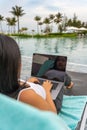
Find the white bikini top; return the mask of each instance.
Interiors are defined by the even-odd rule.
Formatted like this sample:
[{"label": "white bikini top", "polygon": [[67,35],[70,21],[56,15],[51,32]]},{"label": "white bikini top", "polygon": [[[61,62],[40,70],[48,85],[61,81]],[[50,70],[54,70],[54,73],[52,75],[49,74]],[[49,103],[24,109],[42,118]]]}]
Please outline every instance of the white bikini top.
[{"label": "white bikini top", "polygon": [[19,92],[17,100],[18,99],[19,101],[20,94],[25,90],[33,89],[31,90],[33,90],[44,99],[46,99],[46,94],[45,90],[41,85],[30,82],[27,82],[27,85],[28,83],[30,87],[28,88],[23,89]]}]

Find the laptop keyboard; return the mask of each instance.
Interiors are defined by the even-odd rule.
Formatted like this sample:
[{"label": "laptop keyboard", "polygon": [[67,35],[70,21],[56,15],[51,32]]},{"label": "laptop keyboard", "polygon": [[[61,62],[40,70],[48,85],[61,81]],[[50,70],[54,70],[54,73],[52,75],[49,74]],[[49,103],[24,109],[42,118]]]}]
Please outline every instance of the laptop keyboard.
[{"label": "laptop keyboard", "polygon": [[[58,82],[51,81],[53,85],[52,88],[52,90],[56,90],[57,86],[58,86]],[[41,85],[43,82],[44,81],[46,81],[46,79],[44,79],[38,78]]]},{"label": "laptop keyboard", "polygon": [[58,85],[58,83],[54,83],[53,81],[53,84],[52,89],[55,90],[56,90],[56,89]]}]

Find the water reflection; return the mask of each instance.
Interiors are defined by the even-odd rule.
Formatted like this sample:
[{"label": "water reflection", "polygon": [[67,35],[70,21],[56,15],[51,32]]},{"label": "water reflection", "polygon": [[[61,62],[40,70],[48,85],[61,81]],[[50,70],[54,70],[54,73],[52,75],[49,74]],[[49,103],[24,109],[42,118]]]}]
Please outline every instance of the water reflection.
[{"label": "water reflection", "polygon": [[21,51],[22,55],[29,56],[33,56],[31,55],[35,52],[40,53],[51,54],[64,55],[68,57],[68,61],[71,62],[75,63],[84,64],[86,65],[87,63],[87,38],[38,38],[40,39],[35,38],[31,38],[23,39],[23,38],[21,39],[15,38],[18,43],[19,46]]}]

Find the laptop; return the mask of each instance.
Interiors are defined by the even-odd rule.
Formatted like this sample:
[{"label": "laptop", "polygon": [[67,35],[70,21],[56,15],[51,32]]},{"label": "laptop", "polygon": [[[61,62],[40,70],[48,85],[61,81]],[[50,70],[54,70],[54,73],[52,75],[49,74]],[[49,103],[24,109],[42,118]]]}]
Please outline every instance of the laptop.
[{"label": "laptop", "polygon": [[[41,85],[43,82],[43,81],[48,80],[50,80],[51,81],[53,85],[51,91],[51,95],[53,100],[56,100],[62,89],[64,85],[65,76],[66,68],[67,61],[67,57],[65,56],[52,55],[44,54],[34,53],[32,59],[31,73],[31,77],[37,77],[39,80]],[[54,69],[53,67],[55,62],[55,60],[60,60],[61,59],[63,63],[64,61],[63,66],[61,62],[60,63],[60,68],[62,65],[63,70],[62,68],[62,71]]]},{"label": "laptop", "polygon": [[78,123],[77,128],[76,126],[76,130],[87,130],[87,101],[84,108],[81,118],[81,119]]}]

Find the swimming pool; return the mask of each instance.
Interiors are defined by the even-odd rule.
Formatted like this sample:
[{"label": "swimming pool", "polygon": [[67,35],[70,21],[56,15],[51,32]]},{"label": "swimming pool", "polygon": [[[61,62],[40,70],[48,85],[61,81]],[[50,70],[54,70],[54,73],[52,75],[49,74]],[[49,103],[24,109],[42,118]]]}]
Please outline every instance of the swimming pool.
[{"label": "swimming pool", "polygon": [[[24,67],[22,68],[27,68],[25,69],[27,70],[23,69],[24,71],[28,70],[27,71],[31,69],[30,67],[32,58],[32,54],[36,52],[39,53],[51,54],[58,55],[63,55],[67,56],[68,59],[67,70],[75,71],[80,72],[86,72],[87,74],[87,37],[83,38],[38,38],[40,39],[34,38],[19,38],[15,37],[15,39],[17,42],[19,46],[21,51],[22,57],[24,57],[22,61],[23,61],[23,65]],[[29,59],[29,63],[28,61]]]},{"label": "swimming pool", "polygon": [[68,62],[70,62],[80,64],[87,65],[87,38],[42,38],[36,39],[38,38],[27,38],[23,39],[25,38],[20,39],[16,38],[16,42],[17,41],[21,51],[21,53],[23,56],[27,56],[31,57],[34,52],[43,53],[51,54],[60,55],[64,55],[68,57]]}]

